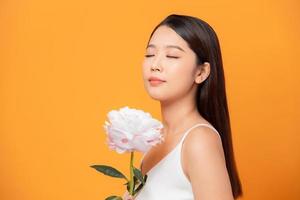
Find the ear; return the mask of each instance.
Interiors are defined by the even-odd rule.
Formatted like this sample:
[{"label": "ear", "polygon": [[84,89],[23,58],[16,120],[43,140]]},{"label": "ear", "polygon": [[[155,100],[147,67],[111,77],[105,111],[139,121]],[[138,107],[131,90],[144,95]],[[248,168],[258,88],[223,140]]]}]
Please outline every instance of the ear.
[{"label": "ear", "polygon": [[206,62],[202,63],[204,64],[199,65],[197,71],[195,81],[197,84],[203,83],[202,82],[209,76],[210,72],[210,63]]}]

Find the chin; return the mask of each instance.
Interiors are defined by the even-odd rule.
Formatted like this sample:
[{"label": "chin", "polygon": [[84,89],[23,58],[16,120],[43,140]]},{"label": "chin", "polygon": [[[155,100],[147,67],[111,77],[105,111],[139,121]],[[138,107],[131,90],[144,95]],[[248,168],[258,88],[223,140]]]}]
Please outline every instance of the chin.
[{"label": "chin", "polygon": [[153,99],[159,101],[163,101],[165,99],[165,95],[162,93],[157,91],[153,92],[155,91],[147,91],[148,95]]},{"label": "chin", "polygon": [[159,101],[163,101],[167,99],[167,94],[166,96],[165,88],[161,87],[154,87],[150,86],[148,83],[144,85],[144,87],[148,95],[153,99]]},{"label": "chin", "polygon": [[154,100],[159,101],[164,101],[164,99],[160,97],[148,95]]}]

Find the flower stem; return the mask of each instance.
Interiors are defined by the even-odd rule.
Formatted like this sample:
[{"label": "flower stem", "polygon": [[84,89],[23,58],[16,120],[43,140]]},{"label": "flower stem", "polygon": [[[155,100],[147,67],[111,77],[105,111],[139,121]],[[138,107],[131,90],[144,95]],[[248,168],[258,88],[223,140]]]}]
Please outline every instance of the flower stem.
[{"label": "flower stem", "polygon": [[134,179],[133,180],[134,175],[133,168],[134,151],[131,152],[130,163],[130,184],[129,182],[130,186],[130,192],[129,192],[131,196],[133,193]]}]

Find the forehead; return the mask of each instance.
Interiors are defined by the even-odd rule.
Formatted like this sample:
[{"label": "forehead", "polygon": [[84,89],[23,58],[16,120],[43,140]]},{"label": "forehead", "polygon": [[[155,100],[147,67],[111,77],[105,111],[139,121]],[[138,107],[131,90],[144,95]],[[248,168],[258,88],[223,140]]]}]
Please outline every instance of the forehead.
[{"label": "forehead", "polygon": [[166,48],[174,46],[178,46],[182,48],[182,49],[186,51],[188,49],[188,45],[185,40],[178,35],[175,31],[167,26],[163,25],[163,26],[158,27],[153,34],[151,38],[147,47],[154,48]]}]

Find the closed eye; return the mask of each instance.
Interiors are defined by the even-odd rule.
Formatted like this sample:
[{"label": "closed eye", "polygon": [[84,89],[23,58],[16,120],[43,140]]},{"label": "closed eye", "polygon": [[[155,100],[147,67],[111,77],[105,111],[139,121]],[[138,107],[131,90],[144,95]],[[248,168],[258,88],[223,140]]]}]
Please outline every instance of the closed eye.
[{"label": "closed eye", "polygon": [[175,58],[176,59],[180,57],[172,56],[166,56],[169,58]]},{"label": "closed eye", "polygon": [[[172,56],[167,56],[168,58],[172,58],[176,59],[180,57]],[[145,55],[145,57],[153,57],[155,55]]]},{"label": "closed eye", "polygon": [[145,57],[151,57],[155,55],[153,55],[145,55]]}]

